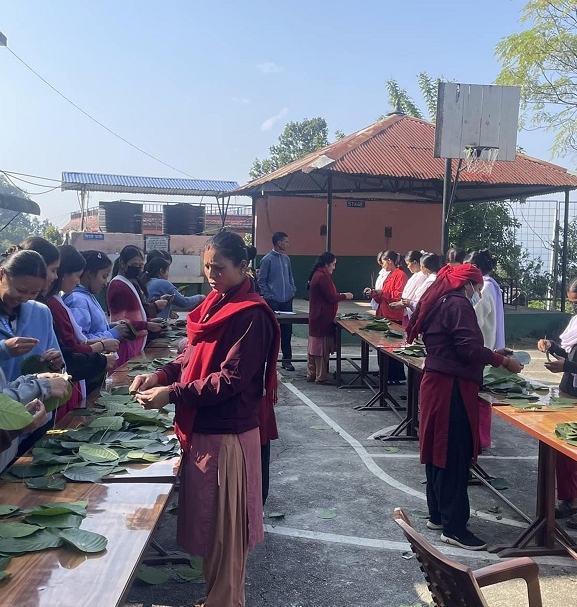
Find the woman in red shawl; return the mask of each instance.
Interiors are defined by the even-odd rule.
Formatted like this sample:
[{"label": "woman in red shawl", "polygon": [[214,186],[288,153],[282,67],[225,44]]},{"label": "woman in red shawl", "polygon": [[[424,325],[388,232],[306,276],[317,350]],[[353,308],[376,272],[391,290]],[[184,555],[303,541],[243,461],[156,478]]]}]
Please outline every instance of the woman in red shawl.
[{"label": "woman in red shawl", "polygon": [[421,463],[426,464],[427,500],[430,518],[426,526],[431,529],[442,529],[441,541],[471,550],[483,550],[487,545],[466,528],[470,513],[467,489],[470,463],[479,453],[478,410],[478,393],[481,383],[484,365],[502,366],[517,374],[522,368],[517,360],[483,347],[483,339],[470,299],[483,287],[483,276],[479,269],[469,263],[454,267],[446,266],[439,271],[436,280],[421,298],[407,328],[407,340],[409,344],[421,333],[423,337],[427,352],[420,390],[420,445]]},{"label": "woman in red shawl", "polygon": [[176,403],[175,428],[183,449],[177,539],[190,554],[202,556],[207,595],[200,603],[206,607],[237,607],[245,605],[244,578],[248,551],[263,539],[260,446],[259,426],[267,439],[278,437],[272,408],[276,397],[276,363],[280,342],[280,330],[273,312],[255,291],[253,282],[247,274],[247,250],[241,237],[231,232],[221,232],[207,243],[204,254],[204,270],[213,292],[187,316],[188,346],[175,361],[154,373],[136,377],[129,390],[139,390],[135,398],[146,408],[161,408],[169,403]]}]

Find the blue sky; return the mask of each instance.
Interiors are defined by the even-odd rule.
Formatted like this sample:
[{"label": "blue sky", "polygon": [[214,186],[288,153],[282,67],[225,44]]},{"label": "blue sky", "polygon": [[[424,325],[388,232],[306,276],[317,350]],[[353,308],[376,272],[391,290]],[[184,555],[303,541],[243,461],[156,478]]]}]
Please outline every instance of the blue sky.
[{"label": "blue sky", "polygon": [[[390,110],[384,83],[391,77],[420,100],[416,76],[421,71],[461,82],[492,84],[500,68],[493,51],[500,38],[520,30],[519,17],[526,0],[485,0],[481,3],[460,3],[453,0],[408,0],[404,2],[380,0],[334,1],[291,0],[284,2],[257,0],[206,2],[195,0],[133,0],[89,2],[85,0],[0,0],[0,31],[7,35],[9,48],[81,108],[137,146],[195,178],[246,181],[254,157],[264,158],[288,121],[320,116],[326,118],[332,135],[337,128],[347,133],[363,128]],[[0,48],[0,169],[59,179],[63,170],[172,177],[183,176],[123,143],[74,109],[19,62],[6,48]],[[75,194],[56,191],[33,198],[42,206],[42,216],[62,226],[69,212],[78,208]],[[519,133],[518,143],[531,155],[574,169],[574,159],[550,158],[552,133]],[[90,204],[119,197],[93,194]]]}]

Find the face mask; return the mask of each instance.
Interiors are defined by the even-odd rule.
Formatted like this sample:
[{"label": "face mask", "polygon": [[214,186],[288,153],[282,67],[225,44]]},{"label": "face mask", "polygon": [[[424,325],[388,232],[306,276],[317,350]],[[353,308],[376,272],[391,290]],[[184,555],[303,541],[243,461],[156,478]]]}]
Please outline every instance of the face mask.
[{"label": "face mask", "polygon": [[470,303],[474,306],[481,300],[481,296],[479,292],[475,290],[474,290],[472,295],[469,299]]},{"label": "face mask", "polygon": [[125,276],[130,280],[138,278],[141,272],[141,268],[134,266],[127,266],[125,272]]},{"label": "face mask", "polygon": [[577,314],[577,302],[571,302],[574,314]]}]

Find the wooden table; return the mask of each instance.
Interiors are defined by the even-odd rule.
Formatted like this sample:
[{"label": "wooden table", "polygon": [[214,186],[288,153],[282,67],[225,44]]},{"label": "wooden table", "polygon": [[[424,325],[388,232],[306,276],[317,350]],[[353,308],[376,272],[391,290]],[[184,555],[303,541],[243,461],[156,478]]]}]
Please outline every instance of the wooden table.
[{"label": "wooden table", "polygon": [[509,405],[493,405],[493,412],[535,438],[539,441],[536,516],[532,523],[510,546],[497,546],[490,548],[490,552],[496,552],[502,557],[519,556],[557,555],[569,553],[577,559],[577,544],[555,521],[555,463],[557,451],[577,461],[577,450],[555,436],[555,426],[559,423],[577,421],[577,408],[554,411],[521,411]]},{"label": "wooden table", "polygon": [[[361,410],[367,409],[376,410],[392,410],[402,419],[403,429],[406,429],[406,417],[402,418],[399,412],[407,410],[388,392],[388,358],[390,357],[407,365],[409,357],[401,356],[396,354],[392,351],[401,347],[404,342],[404,338],[385,337],[381,331],[363,330],[369,321],[341,319],[336,321],[337,327],[337,367],[336,371],[337,387],[353,387],[351,383],[344,385],[342,381],[342,342],[341,335],[342,329],[361,339],[361,357],[360,366],[349,360],[358,372],[355,380],[360,379],[364,385],[373,391],[373,397],[366,403],[355,408]],[[378,382],[374,381],[369,370],[369,351],[372,347],[376,351],[379,370],[378,375]],[[391,322],[391,328],[403,331],[401,326]],[[409,387],[414,381],[414,377],[409,377]],[[411,392],[411,398],[416,396]]]},{"label": "wooden table", "polygon": [[107,550],[98,554],[85,555],[63,548],[14,557],[5,571],[13,576],[1,586],[0,603],[3,607],[110,607],[122,604],[144,552],[171,493],[172,485],[167,483],[102,484],[82,483],[69,484],[63,492],[29,491],[24,484],[7,483],[0,485],[0,503],[16,505],[24,508],[52,501],[66,501],[89,500],[88,513],[80,528],[104,535],[108,540]]}]

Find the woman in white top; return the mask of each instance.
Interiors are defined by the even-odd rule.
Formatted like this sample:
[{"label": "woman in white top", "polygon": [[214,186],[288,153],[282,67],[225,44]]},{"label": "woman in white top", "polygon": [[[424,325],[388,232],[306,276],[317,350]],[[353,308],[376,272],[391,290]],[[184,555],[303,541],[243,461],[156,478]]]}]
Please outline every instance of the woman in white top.
[{"label": "woman in white top", "polygon": [[422,284],[418,288],[414,296],[414,303],[410,306],[412,311],[422,296],[436,279],[437,273],[440,268],[439,256],[433,253],[424,253],[420,260],[420,265],[421,271],[426,277]]},{"label": "woman in white top", "polygon": [[[376,257],[377,264],[381,267],[381,269],[375,281],[374,291],[382,290],[383,284],[387,277],[390,273],[390,271],[385,269],[386,261],[385,263],[384,255],[385,251],[380,251]],[[379,304],[373,299],[371,299],[370,304],[372,310],[377,310]]]},{"label": "woman in white top", "polygon": [[487,250],[470,252],[464,262],[472,263],[482,271],[484,283],[478,300],[473,303],[478,323],[484,337],[484,346],[490,349],[500,349],[505,347],[504,326],[504,309],[501,290],[498,284],[489,274],[495,266],[495,261]]},{"label": "woman in white top", "polygon": [[404,313],[401,326],[406,327],[413,309],[416,304],[415,298],[418,288],[423,284],[427,277],[421,272],[420,261],[422,253],[416,250],[411,250],[405,256],[405,263],[411,274],[402,292],[401,301],[397,302],[393,302],[389,304],[391,307],[400,308],[404,308]]}]

